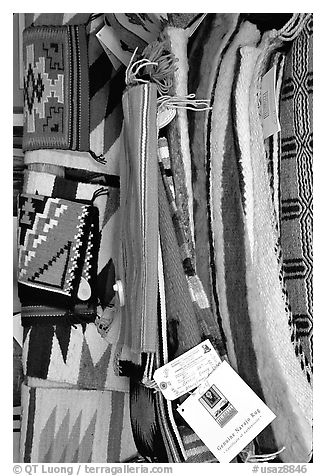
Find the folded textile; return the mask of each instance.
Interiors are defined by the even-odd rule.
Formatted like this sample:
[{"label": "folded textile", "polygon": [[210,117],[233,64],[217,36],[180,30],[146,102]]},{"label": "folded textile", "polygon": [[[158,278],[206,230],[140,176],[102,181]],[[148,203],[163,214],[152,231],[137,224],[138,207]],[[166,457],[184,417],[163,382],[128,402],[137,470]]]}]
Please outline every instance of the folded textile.
[{"label": "folded textile", "polygon": [[30,27],[24,30],[23,37],[24,69],[24,105],[25,115],[23,141],[23,149],[58,148],[89,151],[89,89],[86,30],[84,26],[78,25],[69,25],[67,26],[48,26]]},{"label": "folded textile", "polygon": [[[121,100],[125,85],[124,80],[124,68],[116,71],[106,53],[95,35],[103,25],[103,15],[94,14],[62,13],[54,14],[37,13],[25,15],[27,25],[32,23],[36,27],[49,25],[50,26],[70,28],[84,28],[86,32],[87,43],[82,60],[87,62],[86,68],[88,76],[88,88],[86,96],[89,109],[89,120],[87,124],[87,131],[83,137],[83,141],[88,142],[90,148],[84,149],[78,148],[75,150],[84,150],[91,151],[92,155],[87,154],[81,155],[83,165],[92,170],[97,167],[106,169],[106,173],[116,173],[119,156],[123,152],[122,127],[123,120]],[[73,162],[81,156],[71,153],[62,155],[54,154],[55,160],[69,160]],[[35,156],[31,152],[30,157]]]},{"label": "folded textile", "polygon": [[166,315],[170,341],[173,342],[173,354],[169,355],[169,361],[180,355],[201,342],[201,333],[199,324],[197,321],[187,282],[182,263],[181,257],[167,197],[162,178],[159,173],[158,180],[159,208],[159,221],[160,239],[162,251],[163,268],[165,289]]},{"label": "folded textile", "polygon": [[[191,175],[191,159],[189,145],[187,110],[184,106],[176,109],[176,116],[167,126],[167,137],[170,153],[172,160],[171,164],[174,176],[175,190],[176,195],[175,198],[177,206],[180,212],[189,248],[194,258],[194,250],[193,205]],[[172,26],[168,24],[164,30],[164,34],[169,43],[169,48],[175,59],[176,66],[173,72],[173,80],[171,89],[169,93],[173,97],[186,97],[188,94],[188,66],[187,55],[188,33],[186,29],[179,27]]]},{"label": "folded textile", "polygon": [[253,167],[254,225],[254,242],[252,266],[247,268],[247,281],[248,301],[254,351],[256,356],[258,373],[266,403],[278,417],[271,423],[278,449],[285,447],[279,457],[285,462],[308,462],[311,456],[312,446],[312,392],[295,354],[295,350],[291,340],[291,330],[289,324],[291,313],[288,306],[286,292],[282,283],[282,269],[281,254],[277,223],[268,171],[268,161],[266,157],[259,107],[259,94],[261,77],[266,71],[270,54],[282,41],[293,40],[299,35],[305,21],[303,13],[302,21],[290,24],[284,33],[274,31],[266,33],[259,47],[261,52],[256,65],[250,90],[249,110],[251,137],[251,155]]},{"label": "folded textile", "polygon": [[280,122],[281,126],[279,156],[280,190],[280,234],[283,262],[283,270],[286,288],[292,315],[293,342],[302,368],[309,382],[312,381],[313,286],[312,276],[313,256],[312,236],[313,216],[312,208],[313,204],[313,164],[312,141],[313,131],[312,126],[313,116],[312,111],[313,75],[312,71],[313,51],[313,19],[311,14],[299,35],[294,40],[286,57],[281,93],[280,110]]},{"label": "folded textile", "polygon": [[[100,237],[96,284],[96,294],[98,301],[104,312],[104,316],[110,324],[104,340],[99,334],[94,324],[86,322],[93,322],[99,309],[79,304],[75,306],[74,313],[64,324],[66,310],[54,305],[41,305],[35,301],[33,305],[24,305],[22,312],[24,323],[29,326],[24,344],[25,375],[60,382],[67,382],[85,388],[111,389],[125,390],[127,378],[118,376],[119,372],[117,360],[122,348],[116,345],[123,329],[120,312],[107,306],[114,300],[115,267],[117,256],[114,243],[118,229],[119,183],[114,176],[107,177],[107,181],[112,184],[107,186],[80,182],[49,174],[27,170],[25,173],[24,192],[36,194],[45,194],[54,198],[58,197],[84,203],[92,203],[98,209]],[[39,328],[40,320],[43,324],[42,329]]]},{"label": "folded textile", "polygon": [[203,336],[209,338],[221,357],[225,355],[225,347],[215,319],[214,319],[207,297],[206,293],[196,272],[195,263],[188,245],[185,231],[183,226],[183,222],[175,201],[175,191],[168,146],[166,138],[161,137],[158,141],[158,148],[159,170],[161,174],[170,209],[170,211],[179,248],[184,271],[186,276],[190,295],[193,303],[197,320]]},{"label": "folded textile", "polygon": [[216,458],[207,447],[199,438],[193,431],[191,428],[184,426],[180,426],[179,429],[182,440],[184,446],[186,457],[186,463],[218,463]]},{"label": "folded textile", "polygon": [[[140,454],[148,460],[152,462],[171,462],[176,463],[185,461],[185,455],[182,443],[173,413],[172,402],[165,399],[161,393],[136,381],[132,381],[130,389],[130,402],[131,422],[136,445]],[[158,309],[158,336],[157,351],[155,354],[155,368],[158,368],[167,363],[169,354],[168,343],[168,326],[166,309],[164,277],[161,246],[159,242],[158,253],[158,286],[159,290]]]},{"label": "folded textile", "polygon": [[141,365],[142,354],[152,354],[156,351],[157,335],[157,253],[158,231],[157,168],[157,137],[156,124],[157,94],[156,85],[149,83],[144,83],[137,86],[128,87],[123,95],[124,129],[126,148],[126,154],[120,164],[121,196],[120,202],[121,222],[121,262],[117,271],[118,278],[122,283],[125,299],[125,303],[121,310],[123,320],[125,324],[125,335],[124,344],[131,350],[130,357],[132,362],[137,365]]},{"label": "folded textile", "polygon": [[[190,146],[192,169],[193,206],[194,224],[194,235],[196,255],[196,268],[198,275],[202,282],[208,298],[215,312],[219,317],[218,299],[213,285],[215,264],[210,255],[213,245],[209,222],[209,172],[207,168],[210,164],[206,161],[207,151],[207,131],[208,111],[203,111],[199,114],[189,109],[188,113]],[[208,15],[198,29],[192,42],[189,54],[189,69],[188,90],[196,94],[197,99],[211,99],[212,91],[216,72],[219,68],[220,63],[229,41],[239,27],[239,15],[234,13],[229,14],[220,13]],[[219,325],[223,331],[219,318]]]},{"label": "folded textile", "polygon": [[116,463],[134,455],[136,451],[130,427],[129,408],[129,393],[107,391],[46,388],[34,388],[22,385],[22,417],[20,446],[21,462],[29,463]]},{"label": "folded textile", "polygon": [[95,207],[62,199],[46,197],[41,195],[21,194],[19,198],[18,228],[18,290],[22,305],[34,300],[65,305],[71,309],[78,300],[93,302],[96,298],[95,288],[97,264],[98,230],[98,211]]},{"label": "folded textile", "polygon": [[118,375],[118,368],[116,359],[117,345],[121,324],[120,312],[109,310],[114,314],[109,331],[104,339],[100,336],[94,323],[69,325],[64,326],[59,324],[43,326],[33,325],[25,329],[23,348],[23,368],[25,377],[45,380],[57,386],[62,382],[82,389],[113,390],[124,392],[129,392],[129,380],[125,377]]},{"label": "folded textile", "polygon": [[[245,273],[246,267],[244,243],[243,213],[239,186],[238,169],[235,154],[235,143],[233,133],[231,102],[232,85],[237,63],[237,51],[241,46],[257,44],[261,34],[254,25],[248,22],[243,22],[224,52],[220,66],[215,72],[214,84],[211,95],[212,111],[209,111],[207,126],[207,158],[210,174],[210,217],[214,248],[214,253],[216,280],[213,284],[216,288],[218,297],[221,320],[226,340],[227,352],[230,362],[234,369],[241,365],[250,383],[255,379],[255,372],[251,366],[255,366],[254,357],[251,351],[246,349],[250,340],[250,328],[246,297]],[[235,348],[236,344],[235,340],[242,344],[241,348],[245,355],[241,358],[237,353]],[[245,376],[240,372],[241,378]]]},{"label": "folded textile", "polygon": [[238,155],[239,173],[239,183],[241,190],[241,196],[245,225],[248,232],[249,242],[251,249],[253,248],[253,217],[254,213],[253,206],[253,188],[252,167],[250,151],[250,136],[249,113],[249,91],[253,73],[257,59],[260,53],[259,49],[252,46],[245,46],[239,49],[239,57],[237,67],[237,73],[234,82],[232,97],[234,124],[235,143]]},{"label": "folded textile", "polygon": [[45,149],[26,151],[24,157],[24,164],[27,166],[34,164],[43,164],[54,165],[83,171],[96,173],[118,175],[119,173],[119,159],[124,150],[119,146],[118,150],[112,148],[110,159],[107,163],[99,162],[92,157],[89,153],[85,152],[53,149]]},{"label": "folded textile", "polygon": [[103,307],[107,306],[114,296],[113,286],[115,281],[115,264],[117,260],[117,248],[114,244],[119,222],[119,211],[118,213],[120,195],[119,186],[119,180],[113,176],[108,177],[108,182],[112,185],[103,186],[71,180],[50,174],[27,170],[25,173],[24,184],[24,193],[37,194],[55,198],[59,198],[84,203],[92,203],[94,207],[98,210],[99,220],[99,232],[100,232],[97,269],[97,281],[96,285],[97,293],[100,303]]}]

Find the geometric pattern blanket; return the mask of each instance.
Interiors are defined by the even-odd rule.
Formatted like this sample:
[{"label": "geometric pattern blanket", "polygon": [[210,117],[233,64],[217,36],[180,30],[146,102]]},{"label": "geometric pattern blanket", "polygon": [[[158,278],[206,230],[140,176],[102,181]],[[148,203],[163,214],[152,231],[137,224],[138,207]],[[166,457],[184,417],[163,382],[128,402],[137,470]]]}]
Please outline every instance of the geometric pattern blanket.
[{"label": "geometric pattern blanket", "polygon": [[129,409],[129,393],[91,390],[81,390],[61,388],[36,388],[22,385],[22,416],[20,450],[22,463],[35,463],[115,463],[131,457],[137,452],[134,443],[130,426]]},{"label": "geometric pattern blanket", "polygon": [[[119,204],[119,190],[116,177],[107,176],[107,182],[111,185],[101,186],[94,184],[79,182],[50,174],[27,170],[25,173],[24,192],[34,194],[43,194],[54,198],[59,197],[77,202],[88,203],[92,202],[94,207],[98,209],[100,234],[99,243],[96,284],[96,296],[102,308],[111,321],[111,326],[104,339],[100,335],[93,323],[78,324],[78,319],[73,327],[61,320],[65,311],[54,305],[41,306],[37,301],[24,306],[22,311],[23,319],[28,327],[25,334],[23,358],[25,375],[57,382],[64,382],[83,388],[99,388],[126,390],[127,379],[123,377],[118,377],[118,369],[116,356],[117,348],[116,344],[122,331],[120,311],[111,310],[108,306],[114,296],[113,286],[115,281],[114,250],[114,238],[117,227],[117,211]],[[41,320],[45,322],[41,329],[34,324]],[[85,322],[87,309],[81,311]],[[75,313],[81,307],[82,303],[75,306]],[[55,315],[60,316],[53,322]]]},{"label": "geometric pattern blanket", "polygon": [[118,226],[118,211],[120,194],[116,176],[108,176],[108,183],[111,185],[102,186],[70,180],[50,174],[40,172],[26,171],[24,181],[24,192],[31,194],[39,194],[55,198],[59,198],[74,201],[81,201],[85,203],[92,203],[94,207],[98,209],[99,219],[99,231],[100,235],[99,242],[97,270],[97,293],[102,307],[107,306],[114,296],[113,286],[115,277],[114,264],[116,254],[115,253],[114,237]]},{"label": "geometric pattern blanket", "polygon": [[89,85],[86,28],[82,25],[70,25],[66,26],[47,26],[31,27],[24,30],[24,102],[25,114],[23,144],[23,149],[57,148],[88,151],[89,147]]},{"label": "geometric pattern blanket", "polygon": [[312,68],[313,54],[313,20],[312,14],[305,24],[301,32],[293,42],[285,60],[284,75],[281,92],[280,110],[281,138],[279,163],[280,173],[280,235],[282,251],[284,279],[292,315],[293,341],[302,369],[310,383],[312,379],[313,287],[312,277],[313,271],[313,249],[312,245],[313,237],[313,158],[312,143],[313,127],[312,122],[313,72]]},{"label": "geometric pattern blanket", "polygon": [[278,417],[271,423],[278,450],[284,448],[280,455],[282,462],[306,462],[310,460],[312,448],[312,391],[296,355],[290,323],[291,315],[282,278],[282,253],[269,171],[270,165],[265,148],[259,99],[261,87],[261,79],[269,68],[271,53],[285,41],[293,41],[300,33],[307,15],[295,14],[288,24],[279,32],[273,31],[265,34],[259,46],[260,54],[256,63],[250,87],[249,102],[250,137],[250,153],[252,165],[253,203],[253,228],[254,246],[252,250],[251,263],[247,270],[247,291],[253,348],[256,356],[257,368],[265,402]]},{"label": "geometric pattern blanket", "polygon": [[83,389],[114,390],[122,392],[129,392],[129,381],[126,377],[118,376],[117,364],[115,358],[120,327],[120,313],[114,313],[115,315],[110,329],[105,338],[101,337],[94,323],[69,325],[62,325],[32,326],[25,328],[22,359],[24,376],[45,380],[57,384],[68,384],[72,387]]},{"label": "geometric pattern blanket", "polygon": [[[98,157],[104,157],[108,165],[119,160],[122,143],[122,110],[121,103],[122,93],[125,86],[124,79],[124,67],[116,71],[106,53],[95,35],[103,25],[103,20],[88,13],[64,14],[60,13],[56,14],[37,13],[33,14],[25,14],[25,25],[33,25],[34,28],[47,25],[55,30],[61,28],[74,31],[79,30],[86,30],[86,41],[82,46],[82,54],[74,54],[70,61],[71,71],[84,73],[80,83],[84,88],[83,96],[76,91],[70,91],[69,96],[66,96],[66,101],[76,95],[80,105],[84,100],[88,108],[88,121],[86,111],[84,117],[79,113],[74,115],[70,112],[66,119],[73,128],[73,135],[70,135],[70,141],[76,141],[72,144],[71,151],[90,151]],[[69,80],[69,87],[76,85],[77,77],[75,76]],[[85,119],[82,136],[79,122]],[[52,149],[67,149],[68,147],[57,146],[51,145]],[[85,154],[97,165],[104,168],[104,166]],[[74,102],[74,108],[79,104]],[[81,142],[78,146],[78,136]],[[75,45],[74,40],[70,45]]]},{"label": "geometric pattern blanket", "polygon": [[98,212],[95,207],[57,198],[51,198],[40,195],[22,194],[19,197],[18,224],[19,222],[18,243],[19,256],[18,261],[18,279],[19,295],[23,305],[29,298],[41,302],[46,300],[50,303],[54,301],[70,307],[79,301],[94,301],[95,293],[94,285],[96,276],[98,237]]}]

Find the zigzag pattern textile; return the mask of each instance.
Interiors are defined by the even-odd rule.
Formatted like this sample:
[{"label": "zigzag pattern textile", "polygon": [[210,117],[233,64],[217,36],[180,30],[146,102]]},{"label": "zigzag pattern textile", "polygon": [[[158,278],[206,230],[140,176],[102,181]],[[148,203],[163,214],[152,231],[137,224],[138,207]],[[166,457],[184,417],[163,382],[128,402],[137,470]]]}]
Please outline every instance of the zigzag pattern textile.
[{"label": "zigzag pattern textile", "polygon": [[35,462],[42,463],[114,463],[122,461],[136,453],[130,426],[129,409],[129,394],[122,392],[117,392],[63,388],[37,388],[22,385],[22,405],[23,409],[21,427],[21,436],[20,447],[21,461],[25,463]]},{"label": "zigzag pattern textile", "polygon": [[[64,382],[84,388],[91,388],[128,391],[128,380],[124,377],[118,377],[119,371],[117,364],[117,342],[122,328],[120,310],[108,307],[114,298],[115,293],[113,287],[115,280],[115,261],[113,241],[117,210],[119,203],[119,190],[115,178],[111,178],[112,186],[102,186],[70,180],[50,174],[30,171],[25,171],[24,192],[35,194],[45,194],[54,198],[59,197],[84,203],[91,203],[98,210],[99,218],[100,241],[98,255],[98,270],[96,282],[96,294],[101,307],[111,324],[105,339],[101,337],[93,323],[75,324],[72,328],[69,322],[65,325],[59,320],[65,316],[65,309],[53,306],[41,306],[38,301],[31,305],[24,305],[22,310],[23,322],[32,324],[25,332],[23,359],[25,375],[55,382]],[[57,314],[56,325],[51,325],[51,315],[53,320]],[[39,327],[40,320],[44,321],[43,326]],[[89,307],[84,311],[89,313]]]},{"label": "zigzag pattern textile", "polygon": [[78,300],[80,286],[84,283],[89,289],[89,296],[80,299],[94,301],[97,260],[98,236],[98,213],[97,208],[62,199],[54,199],[40,195],[22,194],[19,196],[18,231],[18,289],[20,299],[23,305],[34,299],[40,302],[51,301],[71,308]]}]

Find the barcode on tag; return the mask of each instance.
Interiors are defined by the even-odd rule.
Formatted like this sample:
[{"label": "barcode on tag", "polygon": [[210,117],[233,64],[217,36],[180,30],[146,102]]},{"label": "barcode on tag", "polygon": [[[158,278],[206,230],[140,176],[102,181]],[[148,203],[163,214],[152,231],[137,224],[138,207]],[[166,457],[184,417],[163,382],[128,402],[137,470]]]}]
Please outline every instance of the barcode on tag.
[{"label": "barcode on tag", "polygon": [[221,428],[222,428],[238,413],[236,409],[216,386],[212,385],[199,399],[200,403],[204,406],[209,413],[216,421]]},{"label": "barcode on tag", "polygon": [[269,104],[269,96],[268,91],[265,91],[262,96],[262,103],[263,119],[265,119],[270,115]]}]

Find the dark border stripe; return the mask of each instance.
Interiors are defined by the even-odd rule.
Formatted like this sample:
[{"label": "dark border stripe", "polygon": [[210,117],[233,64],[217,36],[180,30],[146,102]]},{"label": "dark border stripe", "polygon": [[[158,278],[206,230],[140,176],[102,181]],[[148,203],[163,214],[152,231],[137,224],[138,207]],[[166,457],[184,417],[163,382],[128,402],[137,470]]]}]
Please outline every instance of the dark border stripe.
[{"label": "dark border stripe", "polygon": [[25,443],[23,460],[26,464],[31,462],[31,456],[33,440],[34,432],[34,427],[36,408],[36,388],[28,388],[29,396],[29,403],[28,408],[27,425]]}]

